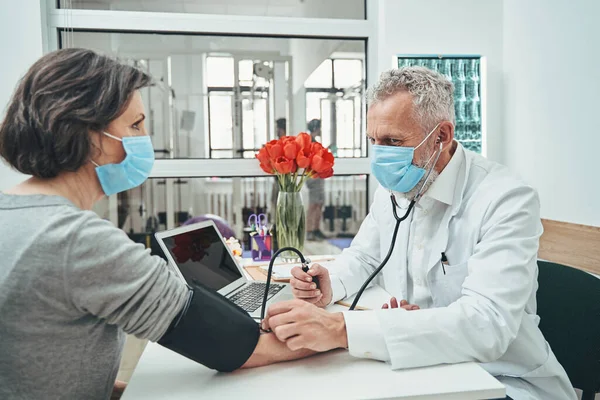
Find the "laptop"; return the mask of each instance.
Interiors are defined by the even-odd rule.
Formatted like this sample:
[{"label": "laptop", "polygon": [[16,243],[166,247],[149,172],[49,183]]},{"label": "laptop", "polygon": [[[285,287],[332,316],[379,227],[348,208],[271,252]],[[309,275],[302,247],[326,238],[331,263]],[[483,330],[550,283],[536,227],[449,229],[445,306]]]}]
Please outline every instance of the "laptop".
[{"label": "laptop", "polygon": [[[249,313],[252,318],[259,320],[266,283],[251,281],[246,278],[242,269],[237,262],[213,221],[209,220],[154,234],[157,240],[175,273],[179,276],[192,288],[198,286],[214,290],[227,298]],[[270,283],[267,307],[272,303],[294,299],[289,284],[280,284]]]}]

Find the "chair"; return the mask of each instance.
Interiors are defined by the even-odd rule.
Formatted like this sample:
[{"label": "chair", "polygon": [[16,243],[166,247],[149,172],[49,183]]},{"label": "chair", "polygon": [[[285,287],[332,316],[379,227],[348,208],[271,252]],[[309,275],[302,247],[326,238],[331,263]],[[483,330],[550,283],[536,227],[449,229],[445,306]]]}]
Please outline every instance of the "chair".
[{"label": "chair", "polygon": [[582,400],[593,400],[596,393],[600,391],[600,279],[583,271],[562,265],[543,261],[538,261],[539,270],[537,298],[538,314],[541,318],[539,327],[556,356],[566,371],[573,386],[583,391]]}]

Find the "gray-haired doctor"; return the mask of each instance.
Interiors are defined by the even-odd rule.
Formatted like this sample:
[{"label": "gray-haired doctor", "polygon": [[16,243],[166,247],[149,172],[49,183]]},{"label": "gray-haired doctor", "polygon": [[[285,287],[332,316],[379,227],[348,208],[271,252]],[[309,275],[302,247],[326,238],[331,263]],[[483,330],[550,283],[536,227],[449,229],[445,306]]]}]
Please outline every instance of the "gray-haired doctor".
[{"label": "gray-haired doctor", "polygon": [[[539,318],[536,314],[537,253],[542,230],[537,192],[504,167],[466,149],[454,139],[453,85],[440,74],[421,67],[408,67],[383,73],[380,80],[370,91],[367,124],[368,137],[373,145],[372,171],[380,184],[369,213],[350,247],[344,251],[330,270],[316,265],[307,274],[295,268],[291,283],[297,300],[271,306],[266,323],[290,349],[307,348],[320,351],[346,346],[353,356],[388,361],[394,369],[475,361],[507,386],[507,395],[515,399],[577,399],[564,370],[557,360],[538,327]],[[406,220],[401,223],[389,261],[378,277],[378,282],[393,296],[421,309],[406,312],[406,307],[329,314],[322,307],[355,294],[388,253],[396,222],[390,195],[395,196],[397,215],[404,216],[412,199],[418,199]],[[318,277],[320,287],[313,286],[312,277]]]}]

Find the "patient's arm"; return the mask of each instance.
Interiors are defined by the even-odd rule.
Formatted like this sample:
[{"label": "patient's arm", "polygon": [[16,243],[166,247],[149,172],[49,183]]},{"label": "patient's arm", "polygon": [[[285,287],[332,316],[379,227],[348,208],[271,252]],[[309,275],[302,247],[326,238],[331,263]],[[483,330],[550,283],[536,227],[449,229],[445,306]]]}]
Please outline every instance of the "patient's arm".
[{"label": "patient's arm", "polygon": [[252,355],[241,368],[254,368],[284,361],[288,361],[302,358],[310,356],[317,352],[305,349],[293,351],[288,348],[285,343],[279,341],[273,333],[264,333],[266,334],[261,334],[257,345]]}]

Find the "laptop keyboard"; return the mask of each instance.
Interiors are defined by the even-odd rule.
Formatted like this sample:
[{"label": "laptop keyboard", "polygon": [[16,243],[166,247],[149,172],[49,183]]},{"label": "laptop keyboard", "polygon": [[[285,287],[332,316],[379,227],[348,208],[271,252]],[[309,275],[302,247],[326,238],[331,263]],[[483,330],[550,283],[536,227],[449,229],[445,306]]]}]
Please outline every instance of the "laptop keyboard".
[{"label": "laptop keyboard", "polygon": [[[266,283],[252,283],[247,285],[239,291],[232,295],[229,299],[248,313],[252,313],[261,307],[264,296]],[[285,285],[271,284],[269,287],[268,299],[270,299],[285,287]]]}]

